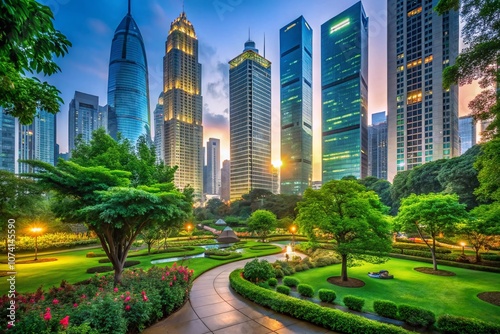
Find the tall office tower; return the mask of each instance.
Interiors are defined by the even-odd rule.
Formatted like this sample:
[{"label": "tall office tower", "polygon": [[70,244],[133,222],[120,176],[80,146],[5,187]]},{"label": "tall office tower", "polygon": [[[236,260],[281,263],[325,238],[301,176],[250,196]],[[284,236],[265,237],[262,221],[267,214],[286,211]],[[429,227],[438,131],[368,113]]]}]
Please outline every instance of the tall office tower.
[{"label": "tall office tower", "polygon": [[128,12],[116,29],[112,43],[110,55],[108,82],[108,96],[107,100],[109,105],[108,126],[109,134],[116,139],[119,132],[123,138],[131,141],[132,145],[136,144],[138,138],[143,135],[150,139],[149,92],[147,59],[143,40],[137,24],[131,15],[129,0]]},{"label": "tall office tower", "polygon": [[165,46],[166,50],[164,58],[164,95],[163,104],[165,121],[164,125],[165,163],[171,166],[179,166],[174,178],[174,182],[177,187],[183,188],[189,185],[194,189],[195,200],[201,200],[203,188],[203,137],[202,114],[201,77],[201,65],[198,61],[198,41],[193,27],[186,17],[186,13],[182,12],[179,17],[172,22]]},{"label": "tall office tower", "polygon": [[155,127],[154,134],[154,143],[157,161],[164,161],[164,122],[163,101],[163,97],[164,93],[162,91],[158,97],[158,101],[154,112],[154,123]]},{"label": "tall office tower", "polygon": [[464,154],[467,150],[476,144],[476,124],[472,116],[464,116],[459,118],[459,126],[460,148],[460,154]]},{"label": "tall office tower", "polygon": [[300,17],[280,29],[280,78],[281,120],[281,159],[282,163],[280,192],[284,194],[303,194],[306,189],[311,186],[312,178],[312,30],[304,18]]},{"label": "tall office tower", "polygon": [[345,176],[354,176],[358,178],[364,178],[368,173],[368,133],[367,129],[368,79],[368,19],[360,1],[343,12],[324,23],[321,27],[321,61],[322,123],[322,178],[323,184],[334,179],[340,179]]},{"label": "tall office tower", "polygon": [[105,129],[107,133],[109,133],[108,128],[108,115],[109,105],[104,105],[106,106],[99,106],[99,109],[97,119],[97,128],[103,128]]},{"label": "tall office tower", "polygon": [[491,123],[492,123],[493,119],[489,119],[485,120],[481,120],[479,125],[480,129],[480,134],[478,142],[480,142],[480,143],[488,141],[488,138],[483,134],[484,130],[485,132]]},{"label": "tall office tower", "polygon": [[[29,125],[19,125],[19,159],[28,160],[40,160],[55,165],[56,130],[56,115],[43,111],[38,111],[37,115],[34,119],[33,123]],[[19,173],[25,173],[33,171],[31,167],[24,163],[19,163]]]},{"label": "tall office tower", "polygon": [[230,144],[231,166],[230,197],[231,201],[240,199],[242,195],[248,193],[253,189],[264,189],[272,192],[271,159],[271,62],[258,54],[254,41],[248,40],[242,53],[230,61],[229,79],[230,105]]},{"label": "tall office tower", "polygon": [[222,164],[221,173],[221,185],[220,192],[221,200],[226,202],[230,200],[230,161],[228,160],[224,160]]},{"label": "tall office tower", "polygon": [[99,97],[77,91],[75,91],[74,97],[71,101],[69,107],[69,125],[68,129],[69,147],[70,152],[74,150],[76,145],[76,140],[80,137],[86,144],[90,141],[92,134],[98,127],[98,122],[101,112],[99,105]]},{"label": "tall office tower", "polygon": [[387,147],[387,121],[385,111],[372,114],[372,125],[368,127],[369,141],[368,145],[369,159],[369,175],[382,179],[387,179],[387,158],[388,154]]},{"label": "tall office tower", "polygon": [[458,119],[458,87],[454,86],[449,89],[442,89],[442,70],[454,62],[458,54],[459,24],[459,14],[454,11],[440,15],[433,10],[439,0],[388,0],[388,32],[387,41],[388,61],[387,65],[388,79],[388,180],[392,181],[397,172],[409,170],[430,161],[457,156],[459,152]]},{"label": "tall office tower", "polygon": [[220,139],[213,138],[209,138],[206,148],[207,154],[207,188],[205,189],[205,193],[210,194],[216,194],[220,195],[221,180],[220,157]]},{"label": "tall office tower", "polygon": [[16,149],[15,146],[15,132],[16,134],[15,118],[12,116],[5,113],[2,107],[0,107],[0,170],[5,170],[15,174]]}]

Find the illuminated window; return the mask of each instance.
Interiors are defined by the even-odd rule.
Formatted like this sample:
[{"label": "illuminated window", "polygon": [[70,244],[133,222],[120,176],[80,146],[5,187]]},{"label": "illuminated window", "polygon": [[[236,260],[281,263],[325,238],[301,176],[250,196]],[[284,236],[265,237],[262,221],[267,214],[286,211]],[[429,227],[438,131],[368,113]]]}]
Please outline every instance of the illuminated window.
[{"label": "illuminated window", "polygon": [[432,62],[433,58],[433,55],[430,55],[424,58],[426,59],[424,61],[427,65],[427,63]]},{"label": "illuminated window", "polygon": [[416,66],[421,64],[422,63],[422,59],[417,59],[419,60],[415,60],[411,62],[409,62],[407,63],[407,67],[408,69]]},{"label": "illuminated window", "polygon": [[334,33],[334,32],[339,30],[345,27],[350,24],[350,19],[348,18],[344,20],[330,28],[330,34]]},{"label": "illuminated window", "polygon": [[422,11],[422,7],[419,7],[407,13],[408,18],[413,16],[421,13]]},{"label": "illuminated window", "polygon": [[407,103],[408,105],[420,102],[422,101],[422,94],[421,90],[416,90],[408,93],[407,98]]}]

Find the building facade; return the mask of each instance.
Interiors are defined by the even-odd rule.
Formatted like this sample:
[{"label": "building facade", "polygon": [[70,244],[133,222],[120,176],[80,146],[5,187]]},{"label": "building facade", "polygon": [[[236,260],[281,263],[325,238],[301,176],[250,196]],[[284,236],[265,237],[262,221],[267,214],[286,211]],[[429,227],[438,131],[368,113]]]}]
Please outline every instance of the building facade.
[{"label": "building facade", "polygon": [[231,163],[230,196],[231,201],[240,199],[242,195],[248,193],[253,189],[264,189],[272,192],[271,157],[271,62],[259,55],[254,42],[250,40],[245,43],[244,51],[229,62],[230,67],[229,74],[230,122],[230,147]]},{"label": "building facade", "polygon": [[163,101],[163,97],[164,93],[161,92],[158,98],[157,104],[153,114],[154,116],[154,143],[157,161],[164,161],[164,122]]},{"label": "building facade", "polygon": [[368,81],[368,19],[361,3],[359,2],[343,12],[324,23],[321,27],[321,64],[322,120],[322,178],[323,184],[331,180],[340,179],[346,176],[354,176],[358,178],[365,178],[368,173],[368,131],[367,127]]},{"label": "building facade", "polygon": [[167,165],[179,167],[174,177],[174,183],[179,189],[190,185],[194,190],[195,201],[201,201],[203,189],[203,137],[202,114],[201,77],[201,65],[198,61],[198,41],[193,26],[183,11],[180,16],[172,22],[165,46],[165,55],[163,60],[164,78],[164,89],[163,106],[165,122],[164,127],[164,158]]},{"label": "building facade", "polygon": [[220,195],[221,179],[220,156],[220,139],[213,138],[209,138],[206,148],[207,156],[207,187],[205,191],[208,194],[213,194]]},{"label": "building facade", "polygon": [[105,110],[99,106],[99,97],[94,95],[83,93],[76,90],[74,96],[69,106],[68,125],[69,152],[73,151],[75,148],[77,138],[81,138],[83,142],[87,143],[91,140],[92,132],[102,126],[108,126],[101,121],[105,116]]},{"label": "building facade", "polygon": [[116,29],[112,43],[110,55],[108,82],[108,95],[107,99],[109,108],[108,121],[108,133],[117,140],[119,133],[122,138],[129,140],[134,146],[139,137],[144,135],[150,140],[149,90],[148,79],[148,70],[146,54],[143,39],[135,20],[131,16],[129,2],[129,10]]},{"label": "building facade", "polygon": [[382,179],[387,180],[387,158],[388,154],[387,137],[387,121],[385,111],[372,114],[372,124],[368,127],[369,139],[369,146],[368,150],[369,154],[369,175]]},{"label": "building facade", "polygon": [[220,196],[222,201],[227,202],[230,200],[230,166],[231,164],[229,160],[224,160],[222,164],[221,173],[221,181]]},{"label": "building facade", "polygon": [[439,0],[388,0],[388,36],[387,41],[388,59],[388,146],[388,180],[391,181],[398,172],[412,169],[427,162],[445,158],[451,158],[459,154],[458,117],[458,87],[453,85],[450,89],[443,89],[442,73],[444,68],[454,63],[458,54],[459,28],[459,14],[454,11],[441,15],[433,10]]},{"label": "building facade", "polygon": [[303,17],[302,16],[280,29],[280,90],[281,132],[281,159],[282,165],[280,171],[281,185],[280,192],[284,194],[303,194],[305,190],[311,186],[312,178],[312,33],[312,29]]},{"label": "building facade", "polygon": [[459,118],[459,126],[460,148],[460,154],[464,154],[467,150],[476,144],[476,124],[472,116],[464,116]]},{"label": "building facade", "polygon": [[2,107],[0,107],[0,170],[5,170],[15,174],[16,152],[16,144],[15,146],[16,138],[16,122],[15,117],[10,115],[6,114]]}]

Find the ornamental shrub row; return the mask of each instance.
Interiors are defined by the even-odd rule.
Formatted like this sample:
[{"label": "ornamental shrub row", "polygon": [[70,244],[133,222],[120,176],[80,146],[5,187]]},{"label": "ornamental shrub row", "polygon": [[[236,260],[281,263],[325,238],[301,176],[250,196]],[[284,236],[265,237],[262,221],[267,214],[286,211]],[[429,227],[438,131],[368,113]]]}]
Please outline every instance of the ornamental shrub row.
[{"label": "ornamental shrub row", "polygon": [[440,331],[445,334],[453,334],[457,333],[466,334],[487,334],[500,333],[500,325],[488,323],[480,320],[449,315],[443,315],[438,318],[437,322],[437,326]]},{"label": "ornamental shrub row", "polygon": [[[97,267],[92,267],[87,269],[86,272],[91,274],[98,273],[103,273],[113,271],[113,267],[111,266],[95,266]],[[127,268],[140,264],[140,261],[132,260],[134,261],[126,261],[124,264],[124,268]]]},{"label": "ornamental shrub row", "polygon": [[335,291],[327,289],[319,289],[318,292],[318,296],[321,301],[329,303],[333,303],[336,298],[336,294]]},{"label": "ornamental shrub row", "polygon": [[345,305],[345,306],[352,310],[360,312],[362,309],[364,305],[365,301],[365,299],[358,297],[350,295],[348,295],[343,298],[343,301]]},{"label": "ornamental shrub row", "polygon": [[[461,268],[489,272],[500,273],[500,268],[473,264],[456,262],[452,261],[440,260],[438,259],[437,263],[443,265]],[[432,259],[428,258],[416,258],[411,256],[399,254],[392,253],[388,255],[391,257],[403,259],[416,261],[421,262],[432,263]]]},{"label": "ornamental shrub row", "polygon": [[398,319],[398,308],[397,306],[394,302],[385,300],[375,300],[373,304],[374,311],[381,316],[394,319]]},{"label": "ornamental shrub row", "polygon": [[[399,243],[397,242],[392,244],[392,248],[394,249],[413,250],[418,250],[430,252],[430,251],[427,245],[423,244],[417,244]],[[436,253],[439,253],[448,254],[453,252],[451,250],[446,248],[436,247]],[[405,252],[402,253],[406,253],[406,250]]]},{"label": "ornamental shrub row", "polygon": [[277,286],[276,290],[277,292],[285,295],[289,295],[290,294],[290,290],[291,290],[288,286],[280,285],[278,286]]},{"label": "ornamental shrub row", "polygon": [[300,280],[294,277],[288,277],[288,276],[283,278],[283,283],[285,286],[292,287],[296,287],[300,284]]},{"label": "ornamental shrub row", "polygon": [[299,292],[301,296],[307,297],[311,297],[310,298],[314,296],[314,291],[313,287],[307,284],[299,284],[297,287],[297,291]]},{"label": "ornamental shrub row", "polygon": [[335,309],[320,306],[312,302],[295,298],[261,288],[241,277],[241,270],[236,270],[231,273],[229,278],[231,287],[241,295],[263,306],[268,307],[275,311],[321,326],[330,330],[345,333],[374,334],[411,333],[402,328],[392,325],[373,321],[357,315],[351,314]]},{"label": "ornamental shrub row", "polygon": [[422,327],[428,327],[434,324],[436,320],[434,313],[428,310],[418,307],[402,304],[398,306],[398,311],[401,318],[407,323],[413,326]]}]

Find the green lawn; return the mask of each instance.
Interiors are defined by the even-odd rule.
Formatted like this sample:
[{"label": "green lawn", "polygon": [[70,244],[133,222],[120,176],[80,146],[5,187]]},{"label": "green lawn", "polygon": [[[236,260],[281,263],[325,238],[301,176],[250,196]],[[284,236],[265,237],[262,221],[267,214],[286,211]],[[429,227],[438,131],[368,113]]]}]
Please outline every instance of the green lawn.
[{"label": "green lawn", "polygon": [[[357,267],[348,268],[349,277],[360,279],[366,283],[364,287],[358,288],[344,288],[328,283],[327,278],[331,276],[340,276],[341,264],[301,272],[293,275],[302,282],[312,285],[316,291],[321,288],[333,289],[337,294],[336,303],[342,304],[343,297],[347,295],[354,295],[366,299],[364,310],[373,312],[373,301],[379,299],[390,300],[398,304],[406,304],[423,307],[432,311],[438,316],[442,314],[450,314],[459,316],[472,317],[491,322],[500,322],[500,307],[481,301],[476,295],[481,292],[490,291],[500,291],[500,274],[483,272],[441,265],[437,268],[454,272],[456,276],[447,277],[424,274],[412,269],[416,267],[433,267],[429,264],[399,259],[391,259],[382,265],[367,264]],[[385,280],[371,278],[366,275],[370,271],[378,271],[382,269],[389,270],[396,278]]]}]

